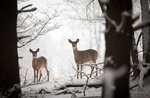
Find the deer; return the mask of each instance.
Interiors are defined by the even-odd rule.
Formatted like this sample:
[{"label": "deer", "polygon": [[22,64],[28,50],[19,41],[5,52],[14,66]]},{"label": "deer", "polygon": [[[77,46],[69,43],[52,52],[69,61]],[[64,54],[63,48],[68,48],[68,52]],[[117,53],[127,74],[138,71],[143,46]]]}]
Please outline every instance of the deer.
[{"label": "deer", "polygon": [[[32,67],[34,71],[34,84],[36,82],[40,82],[41,76],[42,78],[42,73],[41,68],[45,68],[45,69],[47,73],[47,81],[49,81],[49,72],[47,66],[47,59],[44,57],[43,56],[37,57],[37,53],[39,52],[39,48],[35,51],[34,51],[31,49],[28,50],[32,53],[33,58],[32,61]],[[40,76],[38,80],[38,77],[39,72],[40,70]]]},{"label": "deer", "polygon": [[[77,66],[77,72],[78,70],[77,75],[77,80],[79,77],[79,71],[80,67],[79,69],[79,64],[83,64],[91,61],[94,63],[96,63],[96,61],[98,57],[98,52],[96,50],[92,49],[85,50],[81,51],[79,51],[77,47],[77,43],[79,42],[79,39],[75,40],[77,41],[73,41],[69,39],[68,38],[69,43],[71,43],[73,48],[74,58],[75,62]],[[91,66],[91,70],[90,77],[92,77],[92,75],[94,68],[95,67]],[[98,69],[96,68],[96,77],[98,74]],[[80,77],[82,80],[82,73],[80,73]],[[81,72],[83,67],[84,66],[81,66]],[[97,65],[95,65],[96,66],[97,68]]]}]

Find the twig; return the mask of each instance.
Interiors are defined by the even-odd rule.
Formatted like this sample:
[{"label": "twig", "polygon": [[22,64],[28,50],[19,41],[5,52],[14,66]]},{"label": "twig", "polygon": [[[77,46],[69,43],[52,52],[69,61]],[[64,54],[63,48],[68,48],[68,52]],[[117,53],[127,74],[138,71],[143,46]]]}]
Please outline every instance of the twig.
[{"label": "twig", "polygon": [[25,75],[24,84],[23,82],[24,86],[26,83],[26,79],[28,70],[27,68]]},{"label": "twig", "polygon": [[87,78],[84,88],[83,92],[85,97],[85,91],[87,87],[89,78],[88,75],[87,76],[84,72],[77,70],[73,67],[74,70],[79,73],[83,73],[86,77]]},{"label": "twig", "polygon": [[141,32],[138,38],[136,46],[137,44],[137,47],[140,41],[141,36],[142,38],[142,32]]},{"label": "twig", "polygon": [[23,36],[17,37],[18,41],[25,38],[32,37],[28,35],[29,36]]},{"label": "twig", "polygon": [[[21,48],[34,40],[38,37],[45,34],[45,33],[42,34],[43,29],[44,29],[49,22],[51,20],[56,17],[58,17],[56,14],[56,10],[52,17],[49,17],[47,14],[48,19],[47,20],[42,26],[38,32],[37,30],[37,35],[33,38],[30,39],[30,40],[23,44],[17,47],[20,48]],[[56,26],[58,25],[53,25],[55,26],[48,30],[51,31],[55,29],[57,29],[60,28]]]}]

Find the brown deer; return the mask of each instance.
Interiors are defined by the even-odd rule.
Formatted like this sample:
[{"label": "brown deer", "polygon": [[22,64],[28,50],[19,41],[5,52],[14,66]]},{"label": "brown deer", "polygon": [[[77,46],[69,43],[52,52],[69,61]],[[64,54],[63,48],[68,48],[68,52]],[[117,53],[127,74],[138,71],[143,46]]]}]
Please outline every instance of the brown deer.
[{"label": "brown deer", "polygon": [[[37,52],[39,52],[39,48],[35,51],[34,51],[31,49],[28,50],[31,52],[33,56],[32,65],[34,72],[34,83],[37,82],[40,82],[41,76],[42,78],[42,73],[41,68],[45,68],[46,72],[47,72],[47,76],[48,80],[46,81],[49,81],[49,72],[47,66],[47,59],[45,57],[41,56],[42,57],[37,57]],[[38,81],[38,74],[40,70],[40,76]],[[37,77],[37,81],[36,80]]]},{"label": "brown deer", "polygon": [[[72,44],[74,55],[74,59],[77,65],[77,70],[79,71],[79,64],[84,64],[84,63],[92,61],[93,63],[97,63],[96,62],[98,56],[98,52],[96,50],[90,49],[82,51],[79,51],[77,47],[77,43],[79,42],[79,39],[75,40],[77,41],[71,41],[69,38],[68,41]],[[91,71],[90,76],[91,78],[94,68],[95,67],[91,67]],[[96,67],[96,77],[98,74],[98,70]],[[80,73],[80,77],[82,80],[82,73]],[[78,71],[77,74],[77,80],[78,78],[79,73]],[[82,70],[82,65],[81,67],[81,72]]]}]

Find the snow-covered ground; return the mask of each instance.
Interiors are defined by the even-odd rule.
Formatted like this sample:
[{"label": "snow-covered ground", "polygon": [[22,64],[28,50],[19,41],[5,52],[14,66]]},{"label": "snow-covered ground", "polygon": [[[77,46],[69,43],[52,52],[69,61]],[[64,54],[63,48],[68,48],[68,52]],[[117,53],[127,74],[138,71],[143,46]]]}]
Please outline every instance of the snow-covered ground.
[{"label": "snow-covered ground", "polygon": [[[72,94],[61,94],[62,91],[63,93],[66,89],[69,93],[70,91],[72,92],[76,90],[77,91],[78,89],[79,93],[76,93],[76,96],[83,96],[84,87],[70,87],[63,89],[58,90],[58,88],[65,86],[67,84],[85,84],[87,79],[86,78],[85,76],[83,79],[67,79],[51,80],[48,82],[43,82],[37,83],[33,84],[35,83],[24,85],[22,85],[22,88],[23,98],[30,98],[34,97],[41,98],[71,98]],[[99,88],[95,88],[93,87],[91,88],[87,87],[85,92],[86,96],[100,96],[101,94],[101,90],[103,89]],[[94,83],[99,83],[100,81],[94,78],[90,79],[89,78],[89,84]]]},{"label": "snow-covered ground", "polygon": [[[33,83],[31,84],[22,85],[22,94],[23,92],[22,98],[71,98],[72,94],[66,94],[61,92],[64,92],[65,90],[69,91],[73,91],[72,92],[76,90],[80,91],[75,95],[79,97],[84,96],[83,93],[84,87],[69,87],[65,89],[63,89],[57,90],[57,89],[66,85],[67,84],[84,84],[86,81],[86,77],[82,78],[84,79],[63,79],[55,80],[51,80],[48,82]],[[144,82],[144,86],[143,90],[140,90],[139,91],[138,86],[130,90],[131,98],[150,98],[150,77],[147,77]],[[86,96],[101,96],[102,90],[102,88],[101,87],[97,88],[92,87],[90,88],[88,87],[85,92]],[[89,79],[89,83],[97,83],[101,82],[101,78],[100,80],[93,78],[91,79]],[[138,83],[139,82],[135,81],[137,82],[132,82],[129,84],[134,85]]]}]

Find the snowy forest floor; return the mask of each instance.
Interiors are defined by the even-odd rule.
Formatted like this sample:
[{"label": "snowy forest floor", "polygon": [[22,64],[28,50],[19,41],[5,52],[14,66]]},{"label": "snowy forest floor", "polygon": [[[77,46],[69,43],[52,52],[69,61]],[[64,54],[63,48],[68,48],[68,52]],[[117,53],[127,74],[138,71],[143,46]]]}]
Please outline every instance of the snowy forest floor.
[{"label": "snowy forest floor", "polygon": [[[45,82],[34,84],[29,84],[25,86],[22,86],[22,98],[71,98],[72,94],[67,92],[72,92],[77,91],[76,95],[77,97],[81,97],[85,95],[83,95],[84,87],[65,87],[66,84],[85,84],[86,80],[86,78],[82,79],[66,80],[63,79],[55,80],[50,80],[49,82]],[[136,87],[135,87],[130,90],[131,98],[150,98],[150,77],[149,77],[144,80],[144,85],[143,90],[139,90],[137,85]],[[87,87],[85,92],[86,96],[101,96],[102,88],[100,87],[97,88],[93,87]],[[95,79],[89,79],[89,84],[96,83],[102,82]],[[130,83],[130,86],[136,85],[137,84],[137,80],[135,83],[135,81]],[[64,89],[58,89],[62,87],[66,88]]]}]

